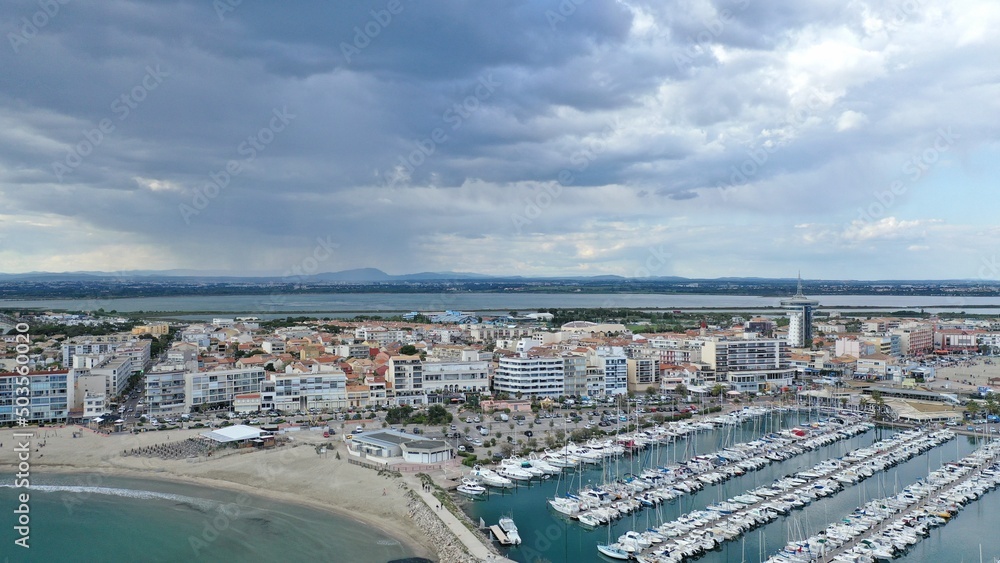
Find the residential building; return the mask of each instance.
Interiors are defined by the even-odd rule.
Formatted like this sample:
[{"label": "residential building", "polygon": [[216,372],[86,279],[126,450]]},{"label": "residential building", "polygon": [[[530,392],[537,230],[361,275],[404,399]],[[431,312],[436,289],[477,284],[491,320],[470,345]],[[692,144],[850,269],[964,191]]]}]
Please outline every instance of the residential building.
[{"label": "residential building", "polygon": [[790,365],[790,346],[786,340],[776,339],[725,340],[717,337],[705,340],[702,350],[703,361],[715,372],[718,381],[727,383],[735,390],[743,392],[755,392],[791,385],[796,371]]},{"label": "residential building", "polygon": [[[36,371],[23,375],[16,373],[0,373],[0,425],[13,425],[18,418],[22,408],[29,408],[27,419],[31,424],[44,423],[66,422],[69,412],[69,406],[72,402],[72,387],[68,384],[69,370],[59,371]],[[27,397],[30,404],[24,405],[17,399]],[[29,394],[25,395],[19,390],[25,387],[29,388]]]},{"label": "residential building", "polygon": [[342,371],[305,374],[272,374],[275,392],[275,409],[281,411],[306,411],[312,408],[325,410],[343,408],[348,406],[346,386],[346,376]]},{"label": "residential building", "polygon": [[911,326],[893,329],[892,333],[899,338],[899,343],[900,351],[903,355],[914,356],[922,355],[932,352],[934,347],[934,336],[933,329],[929,326]]},{"label": "residential building", "polygon": [[263,368],[252,367],[248,368],[226,369],[200,372],[187,373],[185,377],[185,400],[190,409],[221,407],[231,407],[236,395],[256,392],[260,391],[261,383],[265,378],[265,372]]},{"label": "residential building", "polygon": [[594,389],[588,388],[587,363],[586,356],[576,353],[567,353],[562,356],[564,375],[564,393],[568,396],[592,396],[592,392],[599,392],[599,385],[595,385]]},{"label": "residential building", "polygon": [[494,375],[494,390],[515,396],[536,397],[556,397],[564,395],[564,361],[562,357],[556,356],[539,356],[526,353],[518,356],[501,357]]},{"label": "residential building", "polygon": [[266,353],[276,355],[286,353],[286,344],[284,340],[278,339],[266,339],[261,344],[261,349]]},{"label": "residential building", "polygon": [[397,405],[421,405],[427,403],[426,391],[424,386],[423,363],[419,356],[415,355],[410,356],[400,355],[391,357],[387,363],[387,371],[386,376],[392,385],[392,397]]},{"label": "residential building", "polygon": [[145,394],[146,412],[153,417],[186,413],[191,410],[186,400],[186,370],[183,364],[160,364],[152,368],[145,376]]},{"label": "residential building", "polygon": [[628,391],[628,370],[627,359],[621,347],[611,347],[605,348],[601,347],[596,351],[596,355],[592,357],[595,366],[603,369],[605,377],[604,393],[608,395],[615,395],[626,394]]},{"label": "residential building", "polygon": [[133,373],[132,365],[130,356],[120,356],[116,355],[91,368],[89,373],[93,376],[100,376],[105,378],[106,386],[103,392],[109,397],[118,397],[123,394]]},{"label": "residential building", "polygon": [[658,362],[655,358],[641,357],[627,360],[627,373],[628,391],[634,393],[644,393],[648,387],[659,388],[659,375]]},{"label": "residential building", "polygon": [[152,323],[147,325],[142,325],[132,328],[131,333],[134,335],[149,334],[155,337],[164,336],[169,334],[169,323]]},{"label": "residential building", "polygon": [[438,391],[447,393],[462,392],[481,392],[489,390],[489,361],[477,360],[473,361],[423,361],[423,387],[426,392],[433,392]]}]

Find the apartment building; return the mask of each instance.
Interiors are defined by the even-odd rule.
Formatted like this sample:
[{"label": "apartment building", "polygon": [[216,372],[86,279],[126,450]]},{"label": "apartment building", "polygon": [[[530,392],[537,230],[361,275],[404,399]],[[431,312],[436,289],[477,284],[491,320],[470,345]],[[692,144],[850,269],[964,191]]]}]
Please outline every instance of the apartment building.
[{"label": "apartment building", "polygon": [[105,382],[105,389],[102,391],[109,397],[118,397],[124,392],[128,384],[129,379],[134,372],[132,365],[130,356],[117,356],[109,358],[94,366],[89,370],[91,376],[96,376],[103,377]]},{"label": "apartment building", "polygon": [[101,342],[86,340],[81,342],[63,343],[61,347],[63,366],[74,366],[73,357],[79,355],[108,356],[112,355],[119,344],[116,342]]},{"label": "apartment building", "polygon": [[188,373],[183,364],[162,364],[153,367],[145,376],[145,385],[144,400],[146,404],[146,412],[153,417],[168,415],[183,414],[190,411],[190,406],[187,401],[186,382],[186,374]]},{"label": "apartment building", "polygon": [[728,383],[734,390],[754,393],[769,389],[791,385],[795,375],[795,369],[790,366],[790,347],[787,340],[775,339],[726,340],[719,338],[705,340],[702,350],[702,359],[716,374],[717,380]]},{"label": "apartment building", "polygon": [[929,326],[915,326],[911,327],[902,327],[892,330],[893,335],[897,336],[899,340],[899,347],[901,354],[906,355],[913,356],[926,354],[932,352],[934,347],[934,336],[933,329]]},{"label": "apartment building", "polygon": [[325,410],[343,408],[348,407],[347,386],[347,379],[345,373],[339,371],[323,372],[307,374],[272,374],[271,379],[274,386],[274,409],[281,411],[306,411],[313,408]]},{"label": "apartment building", "polygon": [[447,393],[460,392],[481,392],[489,390],[489,361],[476,360],[472,361],[458,361],[441,360],[423,362],[423,385],[426,392],[442,391]]},{"label": "apartment building", "polygon": [[619,395],[628,393],[628,370],[627,359],[622,348],[618,347],[598,349],[594,355],[590,357],[590,363],[603,370],[605,378],[604,395]]},{"label": "apartment building", "polygon": [[[69,370],[60,371],[37,371],[22,375],[15,373],[0,373],[0,425],[14,424],[23,408],[28,408],[29,412],[26,418],[31,424],[44,423],[66,422],[69,412],[69,406],[72,402],[72,388],[69,384]],[[24,387],[29,388],[29,394],[25,395],[19,390]],[[28,404],[24,405],[18,398],[28,398]]]},{"label": "apartment building", "polygon": [[564,394],[570,396],[591,396],[592,392],[599,392],[600,387],[596,383],[603,383],[603,372],[601,375],[600,382],[595,382],[594,388],[588,387],[587,364],[587,360],[585,355],[577,353],[567,353],[562,356],[564,377]]},{"label": "apartment building", "polygon": [[190,409],[197,409],[203,407],[228,407],[232,405],[235,395],[260,392],[261,382],[265,380],[265,369],[258,367],[227,369],[199,372],[190,372],[185,375],[185,399]]},{"label": "apartment building", "polygon": [[494,390],[498,392],[504,392],[513,396],[534,397],[557,397],[565,394],[564,381],[564,358],[557,356],[534,356],[526,353],[518,356],[500,358],[499,363],[494,375]]},{"label": "apartment building", "polygon": [[409,356],[401,355],[391,357],[387,364],[386,377],[391,384],[392,394],[395,404],[421,405],[427,403],[426,390],[424,386],[424,369],[422,360],[416,355]]},{"label": "apartment building", "polygon": [[659,388],[659,375],[658,362],[656,359],[648,357],[638,357],[627,360],[627,369],[628,391],[634,393],[643,393],[650,386]]}]

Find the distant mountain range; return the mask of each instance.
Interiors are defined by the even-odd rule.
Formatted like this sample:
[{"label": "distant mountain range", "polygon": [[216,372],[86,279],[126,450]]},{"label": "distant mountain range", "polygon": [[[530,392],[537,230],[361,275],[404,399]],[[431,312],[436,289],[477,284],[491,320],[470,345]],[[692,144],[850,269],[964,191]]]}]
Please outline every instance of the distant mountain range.
[{"label": "distant mountain range", "polygon": [[[184,269],[160,270],[135,270],[116,272],[84,271],[55,273],[51,272],[35,272],[12,274],[0,273],[0,282],[93,282],[97,283],[118,282],[187,282],[220,283],[388,283],[463,281],[467,282],[508,280],[522,282],[541,281],[618,282],[654,282],[695,283],[699,282],[748,284],[759,283],[794,283],[796,278],[734,277],[712,278],[689,278],[674,276],[635,278],[613,275],[577,276],[546,276],[528,277],[516,275],[502,276],[463,272],[424,272],[394,275],[375,268],[361,268],[332,272],[327,272],[304,276],[281,276],[266,274],[233,274],[228,272]],[[837,283],[895,284],[948,283],[983,283],[979,280],[814,280],[806,280],[811,285],[824,282]]]}]

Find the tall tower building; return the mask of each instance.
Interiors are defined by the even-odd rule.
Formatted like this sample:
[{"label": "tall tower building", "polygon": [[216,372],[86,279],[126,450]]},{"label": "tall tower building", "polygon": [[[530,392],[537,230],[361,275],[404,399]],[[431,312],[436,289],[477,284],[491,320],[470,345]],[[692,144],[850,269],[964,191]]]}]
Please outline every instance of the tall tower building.
[{"label": "tall tower building", "polygon": [[819,302],[808,298],[803,294],[801,274],[799,274],[796,294],[790,298],[781,300],[781,307],[789,311],[789,321],[788,342],[790,346],[798,348],[807,348],[812,346],[813,332],[812,334],[813,312],[814,308],[818,306]]}]

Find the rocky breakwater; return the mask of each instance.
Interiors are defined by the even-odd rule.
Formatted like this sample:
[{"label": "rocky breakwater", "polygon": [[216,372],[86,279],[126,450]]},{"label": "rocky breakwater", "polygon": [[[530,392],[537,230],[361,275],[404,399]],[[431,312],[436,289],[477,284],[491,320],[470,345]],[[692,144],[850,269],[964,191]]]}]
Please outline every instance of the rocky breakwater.
[{"label": "rocky breakwater", "polygon": [[430,543],[436,546],[439,559],[441,563],[479,563],[478,559],[470,554],[463,544],[426,503],[414,491],[409,491],[407,505],[410,517],[416,525],[427,537]]}]

